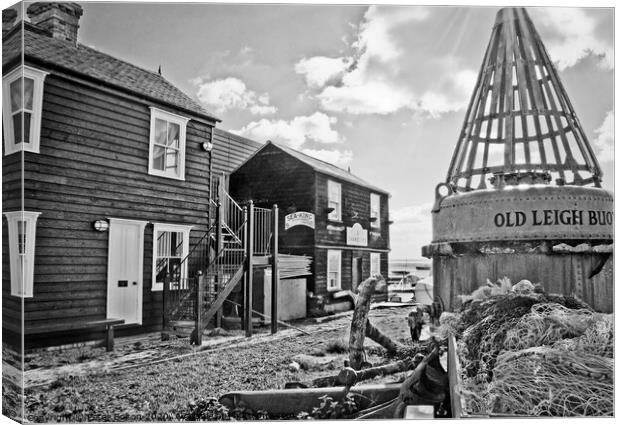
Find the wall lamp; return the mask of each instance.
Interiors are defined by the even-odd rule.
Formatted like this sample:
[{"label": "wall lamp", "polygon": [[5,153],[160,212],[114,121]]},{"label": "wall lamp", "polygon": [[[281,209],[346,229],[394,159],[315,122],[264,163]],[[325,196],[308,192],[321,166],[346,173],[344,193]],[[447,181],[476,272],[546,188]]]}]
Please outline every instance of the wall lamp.
[{"label": "wall lamp", "polygon": [[213,143],[209,141],[207,141],[203,143],[202,146],[203,149],[208,152],[211,152],[213,148]]},{"label": "wall lamp", "polygon": [[96,220],[93,224],[93,226],[96,231],[103,232],[107,231],[109,228],[109,224],[107,220]]},{"label": "wall lamp", "polygon": [[327,214],[329,214],[333,212],[334,210],[335,212],[335,208],[333,207],[327,207],[329,208],[325,208],[327,209],[325,210]]}]

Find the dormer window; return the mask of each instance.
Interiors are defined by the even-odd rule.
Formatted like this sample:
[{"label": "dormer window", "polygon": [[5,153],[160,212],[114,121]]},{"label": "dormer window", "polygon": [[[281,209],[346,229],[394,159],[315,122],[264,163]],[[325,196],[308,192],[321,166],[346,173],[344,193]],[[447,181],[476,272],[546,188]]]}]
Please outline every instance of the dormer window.
[{"label": "dormer window", "polygon": [[149,163],[149,174],[182,180],[184,180],[185,160],[186,125],[189,119],[152,107],[151,108],[150,146]]},{"label": "dormer window", "polygon": [[39,153],[42,100],[44,79],[48,73],[37,69],[25,66],[20,66],[3,77],[3,121],[5,144],[5,156],[22,150],[31,152]]}]

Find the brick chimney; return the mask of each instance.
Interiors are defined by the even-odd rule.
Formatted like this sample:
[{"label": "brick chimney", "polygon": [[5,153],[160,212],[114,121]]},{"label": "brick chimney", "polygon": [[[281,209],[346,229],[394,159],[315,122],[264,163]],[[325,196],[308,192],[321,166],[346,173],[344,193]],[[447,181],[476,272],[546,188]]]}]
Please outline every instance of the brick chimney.
[{"label": "brick chimney", "polygon": [[2,22],[3,24],[2,29],[2,33],[3,37],[14,25],[17,17],[17,11],[13,9],[3,9],[2,12]]},{"label": "brick chimney", "polygon": [[27,14],[32,24],[46,30],[50,31],[53,37],[58,39],[70,41],[74,44],[77,44],[77,34],[79,26],[79,20],[83,13],[83,9],[79,4],[75,3],[45,2],[38,2],[30,5],[27,10]]}]

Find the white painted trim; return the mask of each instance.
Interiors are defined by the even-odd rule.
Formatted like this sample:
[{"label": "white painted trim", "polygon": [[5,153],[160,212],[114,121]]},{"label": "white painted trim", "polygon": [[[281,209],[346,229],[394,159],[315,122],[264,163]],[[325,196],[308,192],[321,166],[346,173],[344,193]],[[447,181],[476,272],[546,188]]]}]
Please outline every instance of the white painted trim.
[{"label": "white painted trim", "polygon": [[328,208],[331,201],[332,201],[331,196],[331,189],[337,187],[339,192],[338,209],[328,214],[328,220],[336,222],[342,222],[342,198],[343,200],[342,193],[342,184],[338,182],[331,180],[327,180],[327,192]]},{"label": "white painted trim", "polygon": [[[5,155],[9,155],[19,151],[27,151],[35,153],[39,153],[40,149],[40,138],[42,107],[44,80],[49,73],[38,69],[27,66],[19,66],[3,77],[2,87],[4,95],[2,101],[5,147]],[[33,88],[33,104],[31,120],[31,143],[22,143],[18,146],[15,142],[11,107],[10,84],[21,77],[25,77],[33,79],[34,83]]]},{"label": "white painted trim", "polygon": [[[370,276],[374,276],[376,274],[381,274],[381,253],[377,252],[371,252],[370,255]],[[377,270],[373,270],[373,258],[376,258],[376,261],[378,269]]]},{"label": "white painted trim", "polygon": [[381,198],[379,194],[375,193],[371,193],[370,196],[370,216],[372,219],[373,205],[373,199],[376,199],[378,216],[377,215],[377,220],[373,221],[370,222],[370,227],[376,229],[380,229],[381,227]]},{"label": "white painted trim", "polygon": [[[16,297],[29,298],[33,297],[33,284],[36,238],[36,225],[38,217],[41,213],[28,211],[4,212],[7,219],[7,224],[9,240],[10,275],[11,285],[11,295]],[[18,221],[25,221],[26,229],[25,263],[23,267],[20,261],[18,233]]]},{"label": "white painted trim", "polygon": [[[342,251],[340,250],[329,249],[327,252],[327,256],[326,279],[326,288],[328,292],[340,291],[342,288]],[[329,258],[331,252],[338,253],[339,258],[338,265],[339,270],[338,271],[338,283],[336,287],[331,287],[330,289],[329,283],[330,263]]]},{"label": "white painted trim", "polygon": [[[151,116],[149,140],[148,174],[178,180],[185,180],[185,168],[186,146],[186,126],[189,119],[151,106]],[[179,136],[179,160],[178,175],[159,170],[153,168],[152,162],[154,150],[155,132],[155,123],[157,118],[179,125],[180,129]]]},{"label": "white painted trim", "polygon": [[320,249],[333,249],[353,251],[368,251],[386,253],[388,253],[392,250],[388,249],[383,249],[368,247],[349,246],[323,245],[315,245],[315,248]]},{"label": "white painted trim", "polygon": [[[138,325],[142,325],[143,311],[143,270],[144,248],[144,229],[148,222],[148,221],[126,219],[108,218],[110,223],[110,227],[108,231],[110,236],[113,224],[134,224],[138,226],[140,230],[138,240],[139,251],[138,260],[138,293],[137,297]],[[108,235],[107,281],[106,315],[106,318],[110,318],[109,303],[111,287],[110,277],[111,275],[111,261],[112,247],[110,242],[110,238]]]},{"label": "white painted trim", "polygon": [[[156,269],[157,247],[157,232],[161,231],[180,232],[184,233],[184,239],[182,253],[182,257],[184,258],[189,254],[190,231],[195,226],[189,225],[180,225],[164,223],[159,223],[153,222],[153,229],[152,272],[151,287],[151,291],[163,291],[163,282],[160,283],[156,282]],[[187,278],[187,267],[184,267],[182,272],[184,278]]]}]

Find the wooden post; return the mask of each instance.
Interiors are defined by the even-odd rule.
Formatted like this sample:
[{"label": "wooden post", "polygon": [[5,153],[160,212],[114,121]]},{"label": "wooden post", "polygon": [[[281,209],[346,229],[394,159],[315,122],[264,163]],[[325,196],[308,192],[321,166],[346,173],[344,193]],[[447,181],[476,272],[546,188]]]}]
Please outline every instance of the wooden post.
[{"label": "wooden post", "polygon": [[168,331],[169,325],[168,310],[169,306],[168,306],[170,298],[170,280],[169,273],[166,273],[164,277],[162,299],[163,308],[162,313],[162,328],[164,331]]},{"label": "wooden post", "polygon": [[253,269],[254,219],[254,208],[253,201],[250,201],[248,211],[246,229],[247,233],[246,242],[246,273],[244,301],[245,337],[252,337],[252,310],[253,304],[252,300],[253,282]]},{"label": "wooden post", "polygon": [[[215,256],[216,260],[221,255],[224,246],[222,230],[224,219],[222,212],[222,197],[220,197],[217,204],[216,213],[216,220],[217,224],[216,229],[216,251]],[[221,267],[214,265],[216,271],[213,275],[214,279],[213,291],[216,293],[212,295],[214,301],[221,290],[220,285],[222,280],[221,271]],[[219,309],[216,314],[216,327],[221,327],[222,313],[222,309]],[[220,196],[224,196],[222,194],[222,188],[223,182],[220,180]]]},{"label": "wooden post", "polygon": [[196,277],[196,287],[195,292],[196,296],[195,303],[196,319],[195,324],[195,328],[192,334],[192,340],[190,342],[198,346],[202,345],[203,321],[203,308],[205,289],[205,281],[203,273],[199,271]]},{"label": "wooden post", "polygon": [[356,370],[360,369],[364,358],[363,347],[364,339],[366,332],[367,318],[370,305],[371,297],[375,290],[377,283],[377,278],[373,276],[364,281],[359,287],[359,294],[357,298],[351,324],[349,347],[349,354],[350,366]]},{"label": "wooden post", "polygon": [[279,211],[278,207],[275,203],[272,209],[272,235],[273,239],[272,248],[272,277],[271,300],[271,334],[277,333],[278,327],[278,294],[279,278],[278,255],[278,236],[279,216],[278,218]]}]

